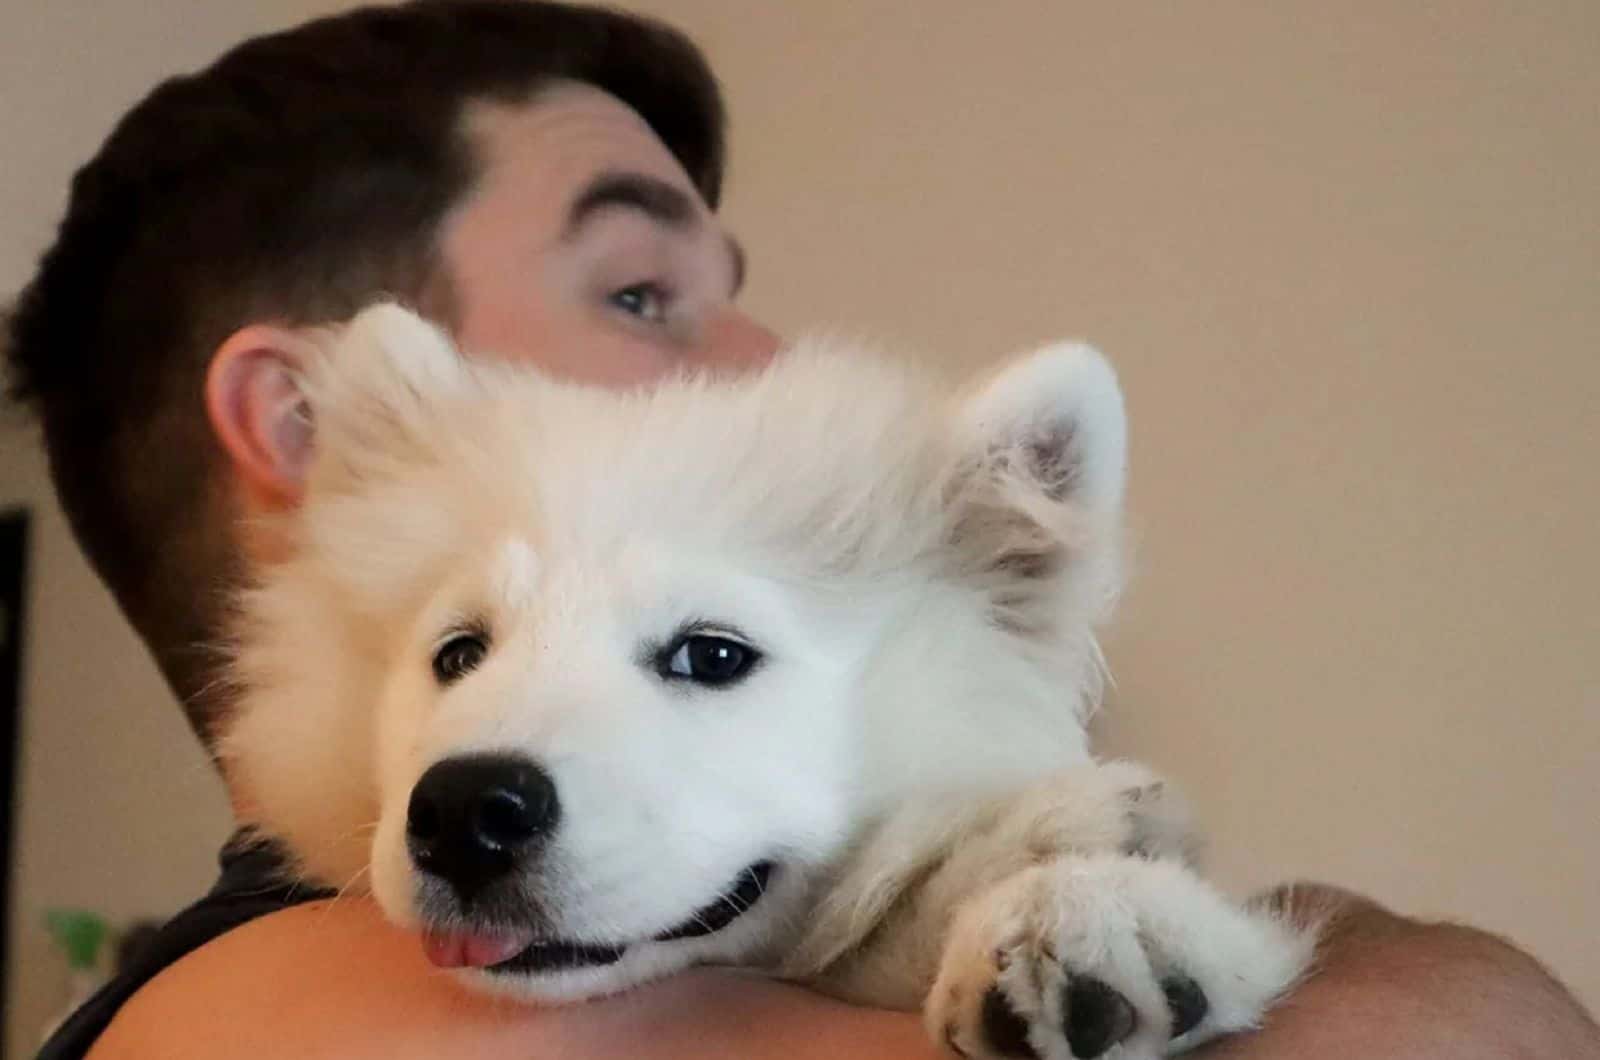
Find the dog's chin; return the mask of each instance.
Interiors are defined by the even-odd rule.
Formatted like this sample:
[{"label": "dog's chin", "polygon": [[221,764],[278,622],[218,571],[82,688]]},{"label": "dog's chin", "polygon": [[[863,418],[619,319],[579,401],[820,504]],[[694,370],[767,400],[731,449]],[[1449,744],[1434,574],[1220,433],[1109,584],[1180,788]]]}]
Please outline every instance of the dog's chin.
[{"label": "dog's chin", "polygon": [[506,956],[487,961],[452,962],[474,981],[497,992],[538,1000],[571,1000],[614,993],[699,963],[744,963],[774,936],[774,925],[783,918],[784,891],[792,890],[771,861],[762,861],[747,867],[722,893],[672,927],[644,939],[618,941],[541,940],[530,942]]}]

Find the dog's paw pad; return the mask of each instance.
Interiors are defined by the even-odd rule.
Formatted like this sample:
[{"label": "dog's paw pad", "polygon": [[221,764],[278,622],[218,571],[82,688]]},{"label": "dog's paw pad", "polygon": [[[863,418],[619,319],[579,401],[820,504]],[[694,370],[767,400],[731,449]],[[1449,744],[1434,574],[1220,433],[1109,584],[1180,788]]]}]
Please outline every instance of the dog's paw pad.
[{"label": "dog's paw pad", "polygon": [[1123,995],[1101,980],[1093,978],[1073,978],[1065,989],[1062,1000],[1066,1038],[1073,1056],[1082,1060],[1092,1060],[1126,1039],[1137,1027],[1137,1015],[1131,1003]]},{"label": "dog's paw pad", "polygon": [[1004,992],[997,986],[990,988],[984,997],[981,1010],[981,1023],[984,1041],[992,1052],[998,1056],[1038,1060],[1038,1055],[1028,1039],[1028,1023],[1016,1010]]},{"label": "dog's paw pad", "polygon": [[1180,975],[1167,978],[1161,984],[1172,1018],[1171,1036],[1175,1038],[1187,1033],[1199,1024],[1209,1011],[1209,1002],[1199,984],[1191,978]]}]

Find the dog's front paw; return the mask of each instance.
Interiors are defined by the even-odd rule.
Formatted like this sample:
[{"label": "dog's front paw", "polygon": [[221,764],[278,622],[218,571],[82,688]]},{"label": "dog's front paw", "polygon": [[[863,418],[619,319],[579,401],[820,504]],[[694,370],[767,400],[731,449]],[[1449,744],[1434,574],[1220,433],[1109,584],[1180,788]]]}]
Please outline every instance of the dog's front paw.
[{"label": "dog's front paw", "polygon": [[926,1000],[924,1015],[930,1035],[956,1055],[974,1060],[1001,1058],[1144,1060],[1183,1050],[1217,1035],[1254,1026],[1274,999],[1290,987],[1307,966],[1314,940],[1264,913],[1235,906],[1178,862],[1122,856],[1066,857],[1021,871],[966,903],[953,920],[936,982]]}]

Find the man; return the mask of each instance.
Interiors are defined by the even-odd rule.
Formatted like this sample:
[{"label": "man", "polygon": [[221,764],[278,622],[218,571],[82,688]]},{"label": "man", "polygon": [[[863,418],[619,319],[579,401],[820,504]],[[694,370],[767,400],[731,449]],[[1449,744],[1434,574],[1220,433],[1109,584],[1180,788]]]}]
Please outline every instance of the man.
[{"label": "man", "polygon": [[[743,257],[714,221],[722,170],[722,105],[704,61],[687,41],[660,26],[597,11],[489,0],[462,0],[352,13],[244,44],[207,71],[163,85],[129,114],[75,180],[66,220],[10,322],[10,355],[19,392],[39,411],[60,499],[86,552],[157,659],[203,741],[213,739],[228,706],[204,644],[216,641],[226,587],[287,547],[259,517],[296,506],[313,432],[293,383],[302,327],[342,318],[380,293],[400,294],[449,327],[466,349],[525,360],[567,377],[623,386],[687,364],[739,371],[772,357],[777,340],[734,308]],[[784,985],[727,972],[697,972],[602,1003],[543,1010],[490,1003],[436,977],[414,941],[385,926],[370,904],[279,886],[272,850],[231,846],[217,891],[170,926],[137,968],[76,1017],[44,1052],[47,1057],[319,1056],[932,1056],[915,1015],[850,1009]],[[1294,915],[1333,917],[1319,972],[1259,1034],[1214,1046],[1213,1056],[1600,1056],[1600,1037],[1572,999],[1527,957],[1475,931],[1413,924],[1330,889],[1306,888],[1277,896]]]}]

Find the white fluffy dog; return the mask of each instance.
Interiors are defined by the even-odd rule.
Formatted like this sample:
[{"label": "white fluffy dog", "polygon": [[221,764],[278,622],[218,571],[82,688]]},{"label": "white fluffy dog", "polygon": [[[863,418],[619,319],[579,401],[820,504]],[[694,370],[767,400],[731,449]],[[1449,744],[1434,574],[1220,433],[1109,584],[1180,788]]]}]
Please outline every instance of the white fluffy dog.
[{"label": "white fluffy dog", "polygon": [[390,918],[419,932],[431,958],[479,985],[545,1000],[609,993],[699,962],[761,966],[859,1001],[923,1011],[934,1040],[963,1056],[1154,1057],[1254,1023],[1307,965],[1311,936],[1221,897],[1187,866],[1187,822],[1169,789],[1142,768],[1090,759],[1084,722],[1098,695],[1099,657],[1092,631],[1118,590],[1125,440],[1121,396],[1108,364],[1085,346],[1056,346],[1016,360],[980,388],[954,395],[929,374],[854,350],[799,345],[762,373],[739,379],[682,378],[627,394],[552,382],[525,368],[460,356],[441,332],[398,306],[377,306],[333,334],[305,380],[318,438],[306,504],[289,525],[295,549],[241,599],[234,670],[240,694],[224,757],[261,830],[284,840],[307,879],[369,888]]}]

